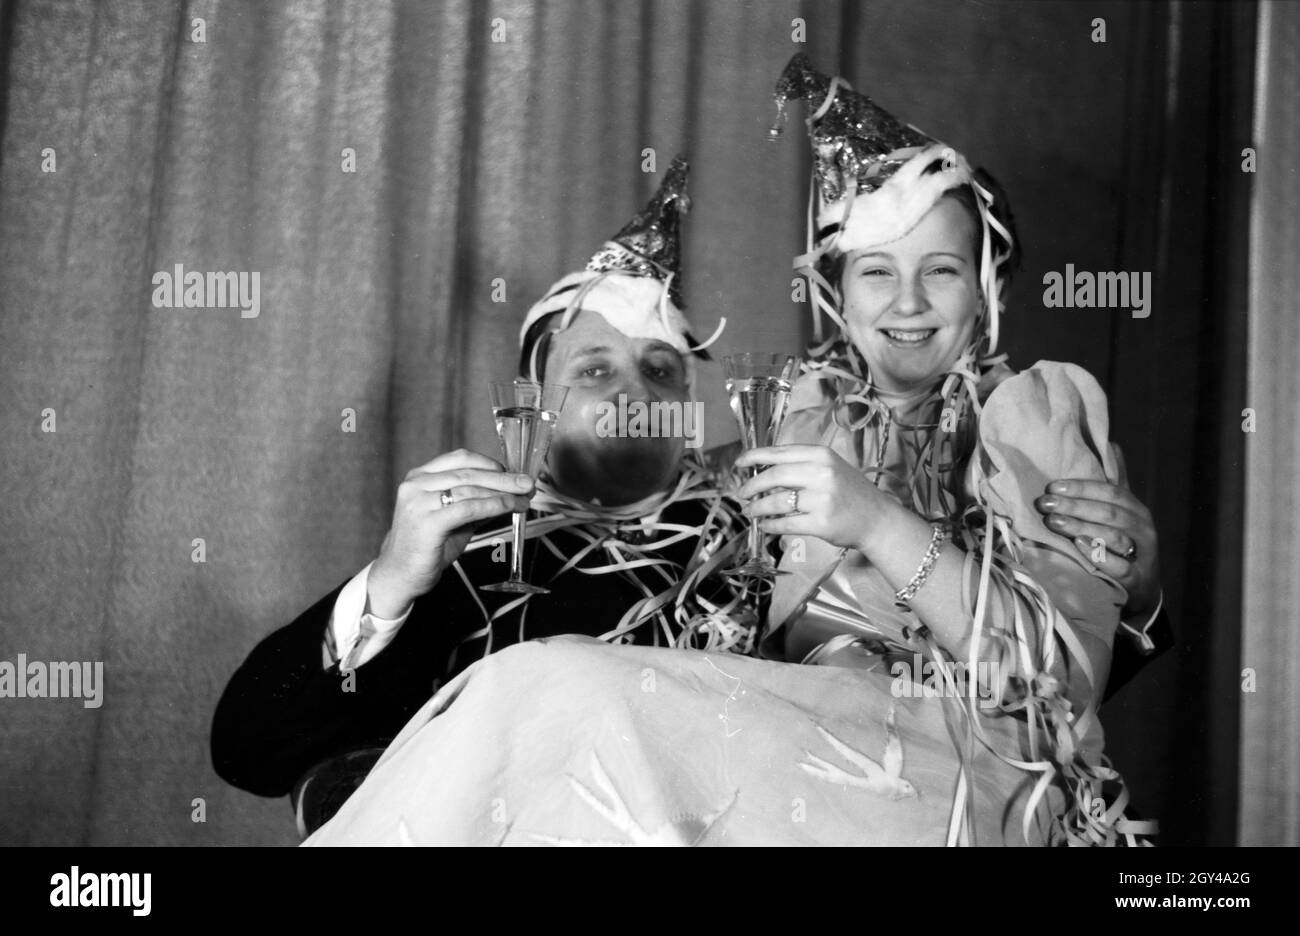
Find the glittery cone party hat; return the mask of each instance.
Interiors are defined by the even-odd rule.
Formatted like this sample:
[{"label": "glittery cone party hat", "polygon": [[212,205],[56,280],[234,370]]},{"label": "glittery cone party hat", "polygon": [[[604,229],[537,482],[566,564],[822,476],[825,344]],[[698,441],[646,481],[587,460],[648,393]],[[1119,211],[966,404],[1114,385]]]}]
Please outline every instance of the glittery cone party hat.
[{"label": "glittery cone party hat", "polygon": [[[998,321],[997,269],[1007,254],[991,255],[990,226],[1010,245],[1010,234],[988,212],[993,196],[975,180],[973,172],[964,155],[899,120],[838,77],[828,77],[815,69],[807,57],[799,53],[790,60],[777,83],[774,94],[778,120],[769,132],[773,139],[780,136],[788,103],[801,100],[808,109],[807,126],[812,149],[815,204],[811,207],[808,252],[795,260],[795,267],[817,278],[814,269],[820,256],[876,247],[904,238],[947,191],[967,184],[973,189],[984,232],[980,279],[989,312],[989,349],[996,348]],[[838,315],[828,302],[819,302],[814,307],[838,322]],[[815,329],[820,336],[820,318]]]},{"label": "glittery cone party hat", "polygon": [[681,154],[673,160],[653,198],[614,237],[595,252],[584,269],[561,278],[529,311],[521,329],[521,343],[537,321],[555,312],[565,313],[555,330],[563,330],[580,309],[598,313],[614,327],[633,338],[660,338],[688,356],[692,354],[708,359],[703,350],[713,339],[701,345],[694,343],[684,314],[680,282],[682,218],[691,206],[685,189],[690,165]]},{"label": "glittery cone party hat", "polygon": [[778,122],[770,133],[778,137],[788,101],[802,100],[811,111],[807,121],[814,159],[814,174],[818,195],[818,235],[836,237],[836,248],[841,252],[883,244],[906,235],[945,191],[970,180],[971,174],[964,157],[885,111],[868,97],[852,90],[842,79],[829,77],[817,71],[806,56],[799,54],[791,59],[778,81],[774,95],[778,110]]},{"label": "glittery cone party hat", "polygon": [[685,192],[689,166],[684,156],[678,155],[671,164],[657,191],[649,203],[591,258],[586,269],[595,272],[616,271],[654,278],[668,285],[671,300],[680,309],[683,305],[680,288],[681,244],[681,218],[689,211],[690,201]]}]

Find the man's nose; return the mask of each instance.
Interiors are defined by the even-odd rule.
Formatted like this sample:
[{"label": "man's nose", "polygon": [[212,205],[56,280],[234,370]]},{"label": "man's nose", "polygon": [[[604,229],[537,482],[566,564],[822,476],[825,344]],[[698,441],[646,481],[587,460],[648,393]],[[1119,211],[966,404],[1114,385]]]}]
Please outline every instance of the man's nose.
[{"label": "man's nose", "polygon": [[660,399],[658,392],[651,381],[647,380],[642,371],[638,370],[625,375],[618,388],[616,394],[625,394],[629,402],[654,402]]}]

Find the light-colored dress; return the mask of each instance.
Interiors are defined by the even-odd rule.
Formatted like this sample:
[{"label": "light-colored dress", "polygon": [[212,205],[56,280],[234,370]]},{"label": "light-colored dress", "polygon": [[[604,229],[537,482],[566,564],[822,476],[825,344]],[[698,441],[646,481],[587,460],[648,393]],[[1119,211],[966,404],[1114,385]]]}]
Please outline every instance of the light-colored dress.
[{"label": "light-colored dress", "polygon": [[[1071,540],[1047,528],[1033,502],[1053,479],[1078,478],[1118,482],[1118,466],[1109,440],[1106,397],[1094,379],[1077,365],[1041,362],[1019,374],[1006,372],[982,401],[976,450],[960,480],[967,499],[977,503],[1000,531],[987,558],[982,549],[967,549],[964,606],[968,619],[982,617],[985,633],[1001,633],[1007,662],[969,661],[972,673],[986,665],[1003,679],[1019,668],[1021,704],[1012,706],[1019,719],[995,709],[989,690],[967,685],[964,692],[986,704],[964,706],[971,717],[958,733],[968,744],[971,733],[1024,776],[1036,776],[1076,800],[1074,838],[1081,842],[1115,838],[1116,831],[1148,831],[1153,827],[1122,820],[1125,796],[1101,798],[1102,781],[1119,781],[1103,758],[1104,734],[1095,710],[1106,684],[1113,641],[1128,594],[1120,584],[1095,567]],[[770,641],[782,647],[786,659],[914,674],[927,701],[920,730],[934,737],[963,715],[954,712],[951,687],[943,685],[939,663],[914,635],[922,622],[895,602],[895,590],[860,552],[842,551],[818,539],[785,536],[782,569],[772,600]],[[877,440],[868,429],[848,429],[836,418],[832,384],[813,371],[795,385],[781,442],[824,443],[854,465],[873,462]],[[973,798],[976,841],[986,842],[994,812],[1011,804],[1009,795],[981,802]],[[1036,712],[1042,732],[1027,732],[1028,711]],[[888,697],[873,700],[875,717],[891,703]],[[1052,838],[1070,839],[1058,829]]]},{"label": "light-colored dress", "polygon": [[[477,662],[441,690],[408,724],[358,791],[307,845],[359,844],[1037,844],[1064,839],[1058,818],[1076,806],[1076,842],[1112,837],[1124,803],[1090,798],[1111,775],[1099,759],[1103,733],[1088,703],[1103,684],[1125,590],[1087,565],[1073,544],[1043,527],[1032,500],[1057,477],[1116,478],[1102,391],[1081,368],[1044,362],[1002,382],[983,403],[979,449],[967,475],[986,507],[1004,523],[1002,542],[1019,555],[990,561],[983,590],[991,617],[1020,602],[1025,631],[1034,630],[1033,601],[1047,598],[1060,613],[1056,632],[1023,653],[1053,662],[1035,677],[1019,714],[993,710],[997,700],[951,699],[954,684],[927,677],[903,629],[918,623],[893,605],[893,590],[860,555],[849,553],[817,589],[840,551],[820,541],[788,542],[770,614],[794,657],[845,634],[867,639],[823,647],[822,666],[688,650],[614,645],[570,636],[520,644]],[[862,446],[830,418],[830,399],[814,374],[797,384],[783,441],[821,441],[849,457]],[[1047,730],[1029,731],[1040,710],[1054,713]],[[899,675],[900,662],[917,663],[916,682]]]}]

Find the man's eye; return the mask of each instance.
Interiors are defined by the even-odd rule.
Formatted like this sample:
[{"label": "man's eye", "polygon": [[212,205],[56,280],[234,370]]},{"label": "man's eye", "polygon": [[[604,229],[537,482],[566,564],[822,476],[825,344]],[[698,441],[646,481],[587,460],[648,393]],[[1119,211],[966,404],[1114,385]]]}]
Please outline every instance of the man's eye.
[{"label": "man's eye", "polygon": [[865,277],[884,277],[890,275],[890,271],[884,268],[867,268],[860,271],[859,275]]},{"label": "man's eye", "polygon": [[957,275],[957,271],[953,267],[947,266],[939,266],[931,269],[929,272],[934,275]]},{"label": "man's eye", "polygon": [[666,364],[662,365],[650,364],[644,369],[648,376],[657,381],[663,383],[680,382],[684,380],[684,374],[681,366],[674,364]]},{"label": "man's eye", "polygon": [[591,379],[603,376],[608,373],[608,369],[602,365],[593,365],[582,370],[580,376]]}]

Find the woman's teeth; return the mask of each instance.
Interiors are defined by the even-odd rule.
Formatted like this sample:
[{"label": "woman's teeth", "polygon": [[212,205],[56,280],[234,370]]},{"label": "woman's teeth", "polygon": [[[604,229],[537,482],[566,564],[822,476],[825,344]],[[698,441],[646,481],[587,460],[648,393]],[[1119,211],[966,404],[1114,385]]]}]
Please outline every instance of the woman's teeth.
[{"label": "woman's teeth", "polygon": [[894,341],[910,344],[918,344],[927,339],[935,333],[936,329],[928,329],[919,331],[885,330],[885,334]]}]

